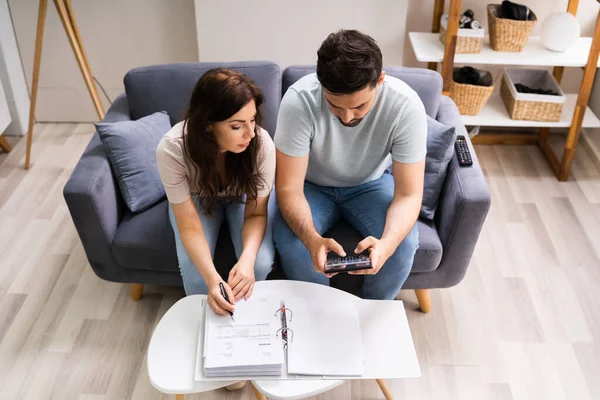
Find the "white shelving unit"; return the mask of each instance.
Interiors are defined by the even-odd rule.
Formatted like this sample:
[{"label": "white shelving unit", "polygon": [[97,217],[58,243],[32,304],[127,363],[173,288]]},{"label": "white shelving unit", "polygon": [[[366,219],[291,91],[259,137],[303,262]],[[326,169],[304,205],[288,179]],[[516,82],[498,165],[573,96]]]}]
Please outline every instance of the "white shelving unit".
[{"label": "white shelving unit", "polygon": [[[559,122],[543,122],[511,119],[499,94],[495,92],[477,115],[462,115],[462,122],[467,126],[504,127],[528,127],[567,128],[571,126],[573,114],[577,100],[577,94],[567,94],[566,99]],[[583,120],[582,126],[585,128],[600,128],[600,120],[588,107]]]},{"label": "white shelving unit", "polygon": [[[539,135],[523,134],[484,133],[477,136],[473,143],[488,144],[539,144],[557,178],[562,181],[567,181],[580,133],[582,128],[600,128],[600,120],[587,105],[596,71],[600,64],[600,11],[596,24],[593,37],[580,37],[575,45],[565,52],[555,52],[548,50],[542,45],[539,37],[532,36],[521,52],[499,52],[492,49],[489,43],[489,37],[485,37],[482,52],[475,54],[455,54],[456,41],[461,10],[461,0],[450,0],[446,38],[444,43],[439,39],[440,19],[444,11],[445,0],[435,0],[433,15],[432,33],[426,32],[409,32],[409,39],[416,58],[420,62],[429,62],[429,68],[437,70],[437,63],[442,63],[443,94],[449,95],[452,81],[452,71],[455,64],[542,67],[554,66],[554,77],[560,83],[565,67],[584,68],[579,94],[566,94],[566,99],[559,122],[546,122],[514,120],[510,117],[499,94],[500,80],[496,77],[496,90],[478,114],[474,116],[462,116],[463,123],[468,126],[495,127],[516,127],[541,128]],[[547,141],[550,128],[569,128],[562,156],[559,160]],[[579,0],[569,0],[567,11],[576,16]]]},{"label": "white shelving unit", "polygon": [[[455,54],[454,64],[485,65],[513,65],[583,67],[587,62],[592,40],[588,37],[581,37],[575,46],[566,52],[560,53],[550,51],[543,47],[538,37],[532,37],[521,53],[503,52],[493,51],[489,44],[489,38],[485,37],[482,52],[475,54]],[[462,116],[463,123],[468,126],[501,127],[535,127],[566,128],[570,127],[577,99],[577,94],[567,94],[567,99],[563,109],[560,122],[542,122],[511,119],[496,88],[495,92],[477,115],[473,116],[467,115]],[[409,32],[409,37],[415,56],[419,62],[442,62],[444,55],[444,44],[440,41],[438,33]],[[600,128],[600,120],[588,106],[582,124],[582,128]]]},{"label": "white shelving unit", "polygon": [[[495,51],[490,47],[488,35],[484,39],[482,51],[477,54],[456,54],[454,58],[454,64],[514,65],[581,67],[586,65],[591,47],[592,37],[581,37],[573,47],[564,52],[555,52],[548,50],[542,45],[539,37],[531,36],[522,52],[503,52]],[[409,37],[414,53],[419,62],[442,62],[444,57],[444,44],[440,41],[438,33],[410,32]]]}]

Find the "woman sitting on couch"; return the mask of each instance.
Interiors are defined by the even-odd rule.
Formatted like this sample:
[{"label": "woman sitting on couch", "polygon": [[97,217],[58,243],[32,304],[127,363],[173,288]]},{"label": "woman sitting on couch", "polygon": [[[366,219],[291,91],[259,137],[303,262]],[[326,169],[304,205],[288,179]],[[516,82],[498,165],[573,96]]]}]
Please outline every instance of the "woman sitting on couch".
[{"label": "woman sitting on couch", "polygon": [[[196,84],[185,118],[164,135],[156,151],[160,174],[169,202],[169,217],[175,234],[178,259],[186,294],[208,294],[208,303],[217,314],[225,314],[234,311],[234,306],[225,300],[220,291],[221,282],[231,302],[251,296],[255,280],[265,280],[272,267],[274,256],[271,222],[273,212],[268,212],[268,208],[274,207],[274,199],[269,201],[275,175],[275,148],[270,135],[260,127],[261,117],[259,108],[263,101],[263,94],[250,78],[236,71],[224,69],[212,69],[205,73]],[[222,280],[212,261],[220,227],[225,219],[228,224],[238,261],[231,269],[226,283]]]}]

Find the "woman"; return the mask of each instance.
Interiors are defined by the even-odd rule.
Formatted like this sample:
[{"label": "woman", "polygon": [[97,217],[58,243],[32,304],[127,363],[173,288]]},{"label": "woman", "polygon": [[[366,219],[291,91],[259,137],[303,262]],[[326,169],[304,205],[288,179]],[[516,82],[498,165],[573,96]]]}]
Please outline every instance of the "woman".
[{"label": "woman", "polygon": [[[169,202],[169,218],[175,234],[178,259],[186,294],[208,294],[208,303],[217,314],[226,314],[234,311],[234,302],[242,298],[248,299],[252,293],[255,280],[264,280],[270,271],[274,260],[271,221],[272,213],[268,212],[269,205],[274,206],[274,199],[269,202],[275,171],[275,147],[269,134],[260,127],[261,117],[259,109],[263,101],[263,94],[250,78],[236,71],[224,69],[212,69],[205,73],[196,84],[185,118],[164,135],[157,149],[157,157],[160,174]],[[231,269],[226,282],[222,280],[213,263],[214,252],[222,220],[227,221],[238,261]],[[230,302],[221,295],[220,282],[224,287]]]}]

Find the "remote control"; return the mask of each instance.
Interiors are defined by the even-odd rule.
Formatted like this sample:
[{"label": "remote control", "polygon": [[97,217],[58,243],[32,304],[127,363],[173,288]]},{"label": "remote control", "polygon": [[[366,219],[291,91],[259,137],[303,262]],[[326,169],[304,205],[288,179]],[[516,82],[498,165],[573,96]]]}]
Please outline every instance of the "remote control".
[{"label": "remote control", "polygon": [[372,268],[369,257],[363,253],[358,255],[354,255],[343,257],[334,257],[328,258],[325,268],[325,273],[333,273],[354,271],[359,270],[368,269]]},{"label": "remote control", "polygon": [[459,165],[464,166],[470,166],[473,164],[468,146],[464,135],[458,135],[455,142],[455,152],[457,156]]}]

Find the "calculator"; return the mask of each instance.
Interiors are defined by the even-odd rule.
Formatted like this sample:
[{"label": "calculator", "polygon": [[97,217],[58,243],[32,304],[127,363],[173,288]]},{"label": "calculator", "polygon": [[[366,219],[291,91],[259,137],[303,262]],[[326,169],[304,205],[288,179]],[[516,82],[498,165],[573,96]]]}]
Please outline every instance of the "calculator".
[{"label": "calculator", "polygon": [[354,271],[358,270],[371,269],[372,267],[369,257],[365,254],[360,254],[358,255],[354,255],[343,257],[339,257],[337,256],[328,258],[325,268],[325,273],[334,273]]}]

